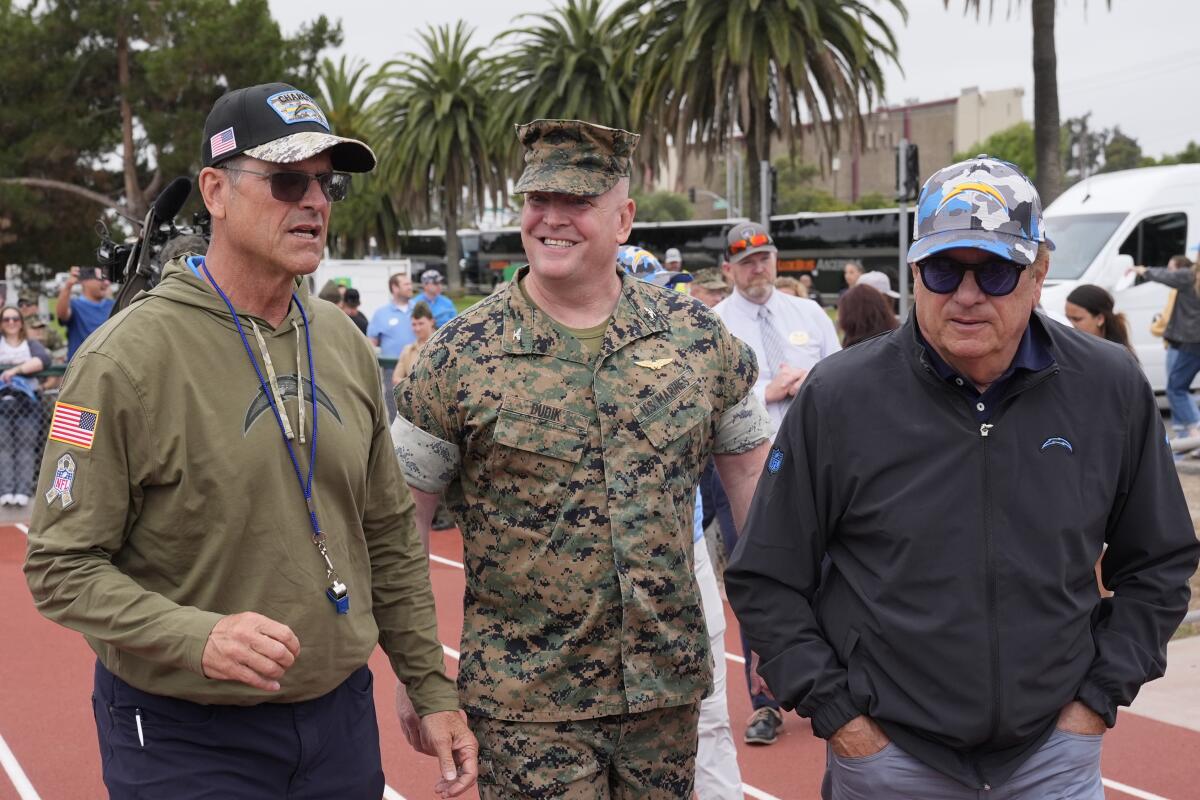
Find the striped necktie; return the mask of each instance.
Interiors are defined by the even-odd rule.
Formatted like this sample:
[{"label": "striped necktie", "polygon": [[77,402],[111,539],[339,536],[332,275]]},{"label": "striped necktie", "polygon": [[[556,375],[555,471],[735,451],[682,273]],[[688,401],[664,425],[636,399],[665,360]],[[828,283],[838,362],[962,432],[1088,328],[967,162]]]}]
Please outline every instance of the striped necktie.
[{"label": "striped necktie", "polygon": [[760,365],[767,373],[769,377],[774,378],[779,371],[781,366],[786,360],[787,347],[781,335],[772,322],[772,315],[767,306],[763,305],[758,308],[758,318],[763,348],[764,364]]}]

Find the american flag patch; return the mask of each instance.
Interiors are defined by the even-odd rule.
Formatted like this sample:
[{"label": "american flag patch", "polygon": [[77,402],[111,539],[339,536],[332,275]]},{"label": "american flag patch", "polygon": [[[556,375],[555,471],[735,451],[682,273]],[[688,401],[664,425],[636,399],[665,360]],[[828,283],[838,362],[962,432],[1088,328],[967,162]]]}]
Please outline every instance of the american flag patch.
[{"label": "american flag patch", "polygon": [[98,423],[99,411],[56,401],[48,439],[85,448],[91,450]]},{"label": "american flag patch", "polygon": [[237,148],[233,126],[226,129],[214,135],[210,139],[210,144],[211,156],[214,158],[231,151]]}]

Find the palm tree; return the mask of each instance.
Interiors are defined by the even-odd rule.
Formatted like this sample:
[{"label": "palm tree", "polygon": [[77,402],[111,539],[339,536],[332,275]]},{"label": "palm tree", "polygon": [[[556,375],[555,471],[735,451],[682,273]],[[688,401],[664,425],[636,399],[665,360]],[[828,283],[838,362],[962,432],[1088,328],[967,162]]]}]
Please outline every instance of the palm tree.
[{"label": "palm tree", "polygon": [[[380,82],[380,74],[367,74],[368,64],[357,59],[349,63],[344,55],[336,64],[326,57],[317,69],[317,100],[326,113],[335,134],[361,140],[375,147],[379,140],[378,109],[372,98]],[[347,200],[340,204],[330,223],[330,247],[335,254],[342,257],[363,255],[368,252],[370,239],[374,236],[384,251],[391,251],[399,224],[399,215],[391,199],[387,181],[377,172],[354,176],[354,189]]]},{"label": "palm tree", "polygon": [[[652,0],[642,19],[638,35],[630,38],[646,43],[628,55],[645,65],[634,99],[634,119],[648,135],[649,156],[665,147],[669,136],[680,148],[682,156],[701,150],[711,165],[737,129],[744,136],[750,165],[769,159],[771,138],[780,136],[792,153],[804,135],[803,114],[811,120],[814,133],[828,154],[837,148],[843,125],[848,125],[854,142],[862,136],[861,103],[871,104],[884,90],[883,61],[896,61],[896,40],[882,17],[863,0],[729,0],[719,3],[706,0]],[[750,169],[751,196],[757,204],[759,171]],[[884,0],[908,18],[902,0]],[[617,12],[634,10],[643,3],[629,0]]]},{"label": "palm tree", "polygon": [[[525,122],[541,118],[581,119],[612,127],[630,128],[631,122],[630,107],[633,91],[632,78],[620,59],[624,35],[636,17],[628,14],[603,15],[602,0],[567,0],[566,4],[544,14],[522,14],[517,19],[533,18],[536,24],[511,29],[498,36],[495,43],[513,42],[513,47],[496,60],[501,84],[512,95],[506,105],[508,114],[498,116],[497,122],[509,129],[509,122]],[[517,143],[510,130],[506,131],[515,153]]]},{"label": "palm tree", "polygon": [[430,27],[420,33],[425,52],[403,55],[386,65],[380,111],[382,176],[395,188],[401,208],[431,217],[439,211],[446,236],[448,285],[461,289],[460,248],[456,233],[462,212],[480,214],[488,196],[502,191],[503,183],[489,109],[493,107],[496,70],[480,48],[471,46],[472,30],[460,20],[452,30],[449,26]]},{"label": "palm tree", "polygon": [[[1060,194],[1062,186],[1062,170],[1060,146],[1060,119],[1057,87],[1056,46],[1054,33],[1056,0],[1031,0],[1033,32],[1034,136],[1036,171],[1036,182],[1043,204],[1048,205]],[[983,0],[964,0],[964,12],[973,11],[978,19]],[[994,0],[988,0],[989,18],[994,10]],[[949,7],[951,0],[943,0],[945,7]],[[1009,0],[1009,10],[1011,14],[1013,0]],[[1111,0],[1105,0],[1107,6],[1111,9]],[[1018,7],[1021,0],[1016,0]]]}]

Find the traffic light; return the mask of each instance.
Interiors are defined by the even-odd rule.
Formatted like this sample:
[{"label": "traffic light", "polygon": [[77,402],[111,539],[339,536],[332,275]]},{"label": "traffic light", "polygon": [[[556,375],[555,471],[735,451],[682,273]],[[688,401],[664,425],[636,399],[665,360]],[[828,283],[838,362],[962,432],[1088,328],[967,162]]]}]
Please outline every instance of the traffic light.
[{"label": "traffic light", "polygon": [[688,201],[694,205],[696,201],[696,191],[694,187],[689,187],[687,190]]},{"label": "traffic light", "polygon": [[920,174],[918,148],[916,144],[909,143],[905,140],[898,145],[896,151],[896,196],[898,200],[912,201],[918,198],[920,185]]},{"label": "traffic light", "polygon": [[774,166],[770,166],[770,214],[774,216],[777,212],[778,202],[778,171]]}]

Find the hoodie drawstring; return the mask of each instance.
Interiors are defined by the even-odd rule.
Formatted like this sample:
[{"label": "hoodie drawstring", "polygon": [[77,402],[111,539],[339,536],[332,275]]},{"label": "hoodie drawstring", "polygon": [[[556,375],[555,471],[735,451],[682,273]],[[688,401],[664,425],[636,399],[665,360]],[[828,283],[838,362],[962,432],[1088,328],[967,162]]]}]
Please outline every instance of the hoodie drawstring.
[{"label": "hoodie drawstring", "polygon": [[[293,328],[296,340],[296,372],[297,378],[299,443],[305,443],[305,401],[303,389],[303,373],[302,369],[300,345],[301,344],[300,327],[293,318]],[[315,394],[315,386],[313,390]]]},{"label": "hoodie drawstring", "polygon": [[[289,440],[295,439],[295,435],[291,427],[286,409],[266,343],[254,319],[250,318],[251,327],[259,348],[266,370],[270,387],[275,399],[276,405],[279,410],[285,437]],[[303,408],[303,396],[301,379],[298,371],[298,405]]]}]

